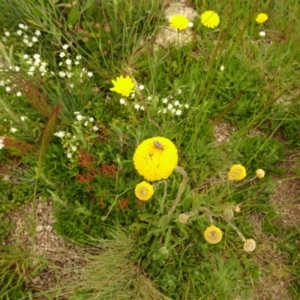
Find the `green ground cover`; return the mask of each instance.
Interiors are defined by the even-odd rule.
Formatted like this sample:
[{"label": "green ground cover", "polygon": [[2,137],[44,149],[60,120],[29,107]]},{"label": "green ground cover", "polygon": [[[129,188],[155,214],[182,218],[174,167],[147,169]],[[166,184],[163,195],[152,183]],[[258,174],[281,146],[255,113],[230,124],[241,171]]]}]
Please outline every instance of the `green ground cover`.
[{"label": "green ground cover", "polygon": [[[190,1],[185,5],[197,12],[197,18],[179,20],[183,30],[172,29],[164,13],[173,3],[154,0],[101,1],[93,0],[77,1],[11,0],[0,6],[0,29],[2,33],[0,44],[0,149],[1,174],[0,191],[0,241],[4,240],[13,226],[8,216],[10,212],[31,201],[34,208],[29,231],[32,237],[31,249],[2,245],[0,257],[0,299],[9,299],[145,299],[273,299],[262,286],[261,278],[280,278],[285,284],[287,299],[297,299],[300,293],[299,278],[299,226],[285,226],[275,204],[269,200],[276,188],[275,177],[286,181],[299,179],[300,112],[299,101],[299,53],[300,5],[297,0],[277,1]],[[74,243],[87,263],[77,280],[63,280],[50,290],[36,292],[28,286],[29,280],[52,264],[44,258],[37,258],[32,251],[37,242],[35,213],[37,198],[53,200],[54,228],[59,235]],[[270,266],[271,254],[266,252],[264,236],[285,259],[273,263],[283,268],[275,271]],[[159,46],[155,37],[163,30],[175,36],[173,43]],[[155,137],[142,154],[147,156],[137,161],[133,159],[142,141]],[[216,137],[216,131],[226,125],[229,129],[221,143]],[[295,157],[293,170],[288,172],[284,165],[286,157]],[[261,233],[257,232],[253,216],[261,218]],[[188,42],[179,42],[185,32],[191,36]],[[204,12],[212,10],[217,13],[205,20]],[[155,193],[150,199],[142,200],[153,188]],[[296,206],[300,196],[296,194],[290,207]],[[149,183],[139,190],[135,187],[145,180]],[[124,84],[119,82],[121,75],[128,79]],[[146,164],[150,156],[153,165]]]}]

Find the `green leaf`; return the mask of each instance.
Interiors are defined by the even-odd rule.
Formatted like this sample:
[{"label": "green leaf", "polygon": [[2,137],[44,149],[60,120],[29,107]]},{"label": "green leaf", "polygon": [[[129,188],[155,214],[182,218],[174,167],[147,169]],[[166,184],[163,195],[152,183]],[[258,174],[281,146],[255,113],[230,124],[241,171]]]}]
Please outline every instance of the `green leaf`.
[{"label": "green leaf", "polygon": [[46,154],[49,143],[52,136],[55,130],[56,123],[58,114],[60,109],[60,105],[58,104],[53,111],[50,116],[46,124],[42,134],[40,151],[38,163],[36,171],[37,173],[35,178],[39,178],[41,172],[42,164],[44,158]]},{"label": "green leaf", "polygon": [[68,15],[67,20],[67,24],[70,26],[72,26],[78,21],[79,17],[79,9],[75,7],[71,9]]}]

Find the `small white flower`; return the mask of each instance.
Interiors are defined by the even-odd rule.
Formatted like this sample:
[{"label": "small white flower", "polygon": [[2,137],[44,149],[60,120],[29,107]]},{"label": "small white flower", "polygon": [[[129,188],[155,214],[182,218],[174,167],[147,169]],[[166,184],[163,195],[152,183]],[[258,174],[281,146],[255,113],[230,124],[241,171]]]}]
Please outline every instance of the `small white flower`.
[{"label": "small white flower", "polygon": [[147,99],[149,101],[151,101],[153,97],[152,96],[148,96]]},{"label": "small white flower", "polygon": [[171,111],[172,114],[175,114],[176,110],[174,107]]},{"label": "small white flower", "polygon": [[79,65],[79,61],[75,61],[74,65],[75,63],[75,65]]},{"label": "small white flower", "polygon": [[70,59],[68,59],[64,62],[68,65],[71,65],[72,64],[72,60]]},{"label": "small white flower", "polygon": [[168,102],[168,98],[166,98],[162,99],[163,104],[164,103],[167,103]]},{"label": "small white flower", "polygon": [[33,57],[35,60],[40,60],[40,54],[34,54]]},{"label": "small white flower", "polygon": [[259,32],[259,34],[261,37],[265,37],[266,33],[264,31],[260,31],[262,32]]},{"label": "small white flower", "polygon": [[20,27],[18,28],[24,29],[25,28],[24,24],[20,23],[18,26]]},{"label": "small white flower", "polygon": [[18,30],[16,31],[17,35],[21,36],[23,32],[22,30]]},{"label": "small white flower", "polygon": [[54,135],[60,138],[63,138],[65,136],[65,132],[64,131],[61,131],[54,133]]},{"label": "small white flower", "polygon": [[67,44],[65,44],[61,47],[65,50],[67,50],[69,47],[69,45]]},{"label": "small white flower", "polygon": [[35,66],[31,66],[29,69],[29,72],[33,72],[35,70]]},{"label": "small white flower", "polygon": [[93,74],[92,72],[88,72],[87,74],[90,78],[91,76],[92,78]]},{"label": "small white flower", "polygon": [[98,126],[94,125],[96,126],[92,126],[94,127],[92,128],[94,131],[98,131],[99,127],[98,129]]},{"label": "small white flower", "polygon": [[66,53],[65,55],[65,52],[60,52],[59,55],[61,58],[65,57]]},{"label": "small white flower", "polygon": [[5,36],[8,36],[6,37],[10,36],[10,33],[8,31],[6,31],[4,32]]},{"label": "small white flower", "polygon": [[73,145],[71,146],[71,150],[75,152],[77,149],[77,147]]},{"label": "small white flower", "polygon": [[173,107],[173,105],[172,104],[168,104],[168,107],[167,107],[170,111]]},{"label": "small white flower", "polygon": [[124,98],[120,98],[119,103],[122,105],[126,105],[126,100]]},{"label": "small white flower", "polygon": [[18,72],[20,71],[20,67],[16,66],[15,67],[15,71]]},{"label": "small white flower", "polygon": [[80,121],[83,119],[83,115],[82,117],[79,113],[76,117],[77,120]]},{"label": "small white flower", "polygon": [[143,91],[145,87],[144,86],[144,85],[139,85],[139,87],[138,87],[141,92],[142,89]]},{"label": "small white flower", "polygon": [[181,94],[182,92],[183,91],[179,88],[178,90],[177,88],[177,94]]},{"label": "small white flower", "polygon": [[89,120],[90,122],[94,122],[94,118],[90,117]]},{"label": "small white flower", "polygon": [[32,37],[32,42],[34,42],[34,43],[38,41],[38,38],[36,37]]},{"label": "small white flower", "polygon": [[165,108],[163,108],[162,112],[165,114],[167,111],[167,109]]},{"label": "small white flower", "polygon": [[68,152],[70,153],[67,153],[67,158],[70,158],[68,159],[72,158],[72,153]]},{"label": "small white flower", "polygon": [[182,112],[179,108],[178,111],[177,109],[175,114],[178,116],[179,116],[183,113]]},{"label": "small white flower", "polygon": [[135,104],[134,107],[137,111],[138,110],[140,109],[140,105],[139,104]]},{"label": "small white flower", "polygon": [[33,72],[29,71],[26,73],[30,76],[33,76]]},{"label": "small white flower", "polygon": [[13,127],[11,129],[10,127],[10,132],[14,133],[17,132],[17,129]]},{"label": "small white flower", "polygon": [[24,44],[28,44],[29,43],[28,39],[24,38],[23,40]]},{"label": "small white flower", "polygon": [[141,105],[140,109],[144,111],[145,110],[144,106]]},{"label": "small white flower", "polygon": [[175,102],[174,100],[174,105],[177,106],[181,105],[180,104],[180,103],[177,99]]},{"label": "small white flower", "polygon": [[72,82],[69,86],[70,88],[74,88],[74,84]]},{"label": "small white flower", "polygon": [[32,42],[28,42],[27,46],[30,47],[34,46],[33,45],[33,43]]},{"label": "small white flower", "polygon": [[7,38],[6,37],[2,37],[2,41],[5,42],[7,41]]},{"label": "small white flower", "polygon": [[24,54],[23,57],[25,60],[29,58],[29,55],[28,54]]},{"label": "small white flower", "polygon": [[84,124],[84,126],[88,126],[88,121],[85,121]]},{"label": "small white flower", "polygon": [[224,71],[225,69],[224,65],[221,65],[220,67],[220,71]]},{"label": "small white flower", "polygon": [[[16,94],[17,98],[18,97],[22,96],[22,94],[19,90]],[[22,117],[21,116],[21,118],[22,118]]]},{"label": "small white flower", "polygon": [[71,78],[73,75],[73,73],[68,72],[67,74],[67,78]]},{"label": "small white flower", "polygon": [[77,111],[74,112],[75,115],[79,115],[79,112]]},{"label": "small white flower", "polygon": [[62,71],[61,70],[58,74],[59,76],[63,78],[64,77],[66,76],[66,73]]},{"label": "small white flower", "polygon": [[191,22],[189,22],[188,25],[189,28],[192,28],[193,27],[193,23]]},{"label": "small white flower", "polygon": [[36,30],[35,33],[36,36],[40,36],[41,34],[40,30]]},{"label": "small white flower", "polygon": [[135,93],[133,93],[130,95],[132,99],[135,97]]},{"label": "small white flower", "polygon": [[11,90],[12,89],[8,86],[5,88],[6,92],[10,92]]},{"label": "small white flower", "polygon": [[79,60],[83,57],[81,55],[77,55],[76,58],[76,60]]},{"label": "small white flower", "polygon": [[24,121],[28,118],[26,116],[22,116],[20,117],[21,121]]}]

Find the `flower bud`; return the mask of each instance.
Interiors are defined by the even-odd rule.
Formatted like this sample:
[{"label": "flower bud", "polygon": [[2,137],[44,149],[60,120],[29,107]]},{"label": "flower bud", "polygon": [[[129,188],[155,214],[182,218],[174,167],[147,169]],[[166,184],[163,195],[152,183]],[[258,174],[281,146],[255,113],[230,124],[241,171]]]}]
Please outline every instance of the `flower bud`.
[{"label": "flower bud", "polygon": [[233,218],[234,214],[232,210],[233,209],[226,209],[223,211],[223,215],[227,222],[228,221],[229,221]]},{"label": "flower bud", "polygon": [[183,213],[178,216],[178,221],[183,224],[187,223],[188,219],[189,219],[190,215]]},{"label": "flower bud", "polygon": [[243,248],[245,252],[250,252],[254,251],[256,247],[256,243],[255,240],[251,239],[249,239],[245,241]]},{"label": "flower bud", "polygon": [[259,178],[264,178],[265,176],[265,171],[262,169],[257,169],[256,172],[256,176]]},{"label": "flower bud", "polygon": [[234,208],[234,212],[239,213],[240,211],[241,210],[239,205],[236,205]]}]

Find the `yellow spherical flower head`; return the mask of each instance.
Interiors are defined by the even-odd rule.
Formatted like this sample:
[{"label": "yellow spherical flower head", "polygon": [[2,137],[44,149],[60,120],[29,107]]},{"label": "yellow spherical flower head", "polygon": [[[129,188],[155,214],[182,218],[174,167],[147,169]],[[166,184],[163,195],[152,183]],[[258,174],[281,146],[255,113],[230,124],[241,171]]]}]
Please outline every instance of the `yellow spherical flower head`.
[{"label": "yellow spherical flower head", "polygon": [[123,96],[127,97],[132,93],[135,91],[134,88],[134,83],[132,79],[128,76],[125,77],[125,78],[123,76],[117,77],[116,80],[112,80],[114,87],[109,89],[112,91],[114,91],[122,95]]},{"label": "yellow spherical flower head", "polygon": [[134,165],[138,173],[142,176],[149,181],[155,181],[163,179],[167,179],[171,174],[175,168],[178,162],[178,154],[176,146],[169,139],[162,137],[154,137],[145,140],[138,146],[134,154],[133,159]]},{"label": "yellow spherical flower head", "polygon": [[229,180],[239,181],[240,180],[244,179],[246,176],[246,171],[245,167],[239,164],[234,164],[230,169],[227,175]]},{"label": "yellow spherical flower head", "polygon": [[204,13],[200,15],[200,19],[202,24],[207,27],[210,28],[214,28],[218,26],[220,22],[220,20],[219,16],[216,12],[212,11],[205,11]]},{"label": "yellow spherical flower head", "polygon": [[179,30],[183,30],[189,27],[189,21],[187,17],[183,15],[178,14],[171,16],[169,19],[169,23],[170,27]]},{"label": "yellow spherical flower head", "polygon": [[144,181],[136,185],[135,189],[135,193],[136,197],[140,200],[145,201],[149,200],[153,195],[154,193],[154,189],[152,185]]},{"label": "yellow spherical flower head", "polygon": [[269,17],[268,16],[267,14],[263,13],[259,13],[256,18],[256,22],[259,24],[261,24],[267,21]]},{"label": "yellow spherical flower head", "polygon": [[219,243],[222,239],[222,235],[223,235],[222,231],[217,227],[213,225],[210,225],[204,232],[204,237],[207,242],[211,244],[215,244]]}]

